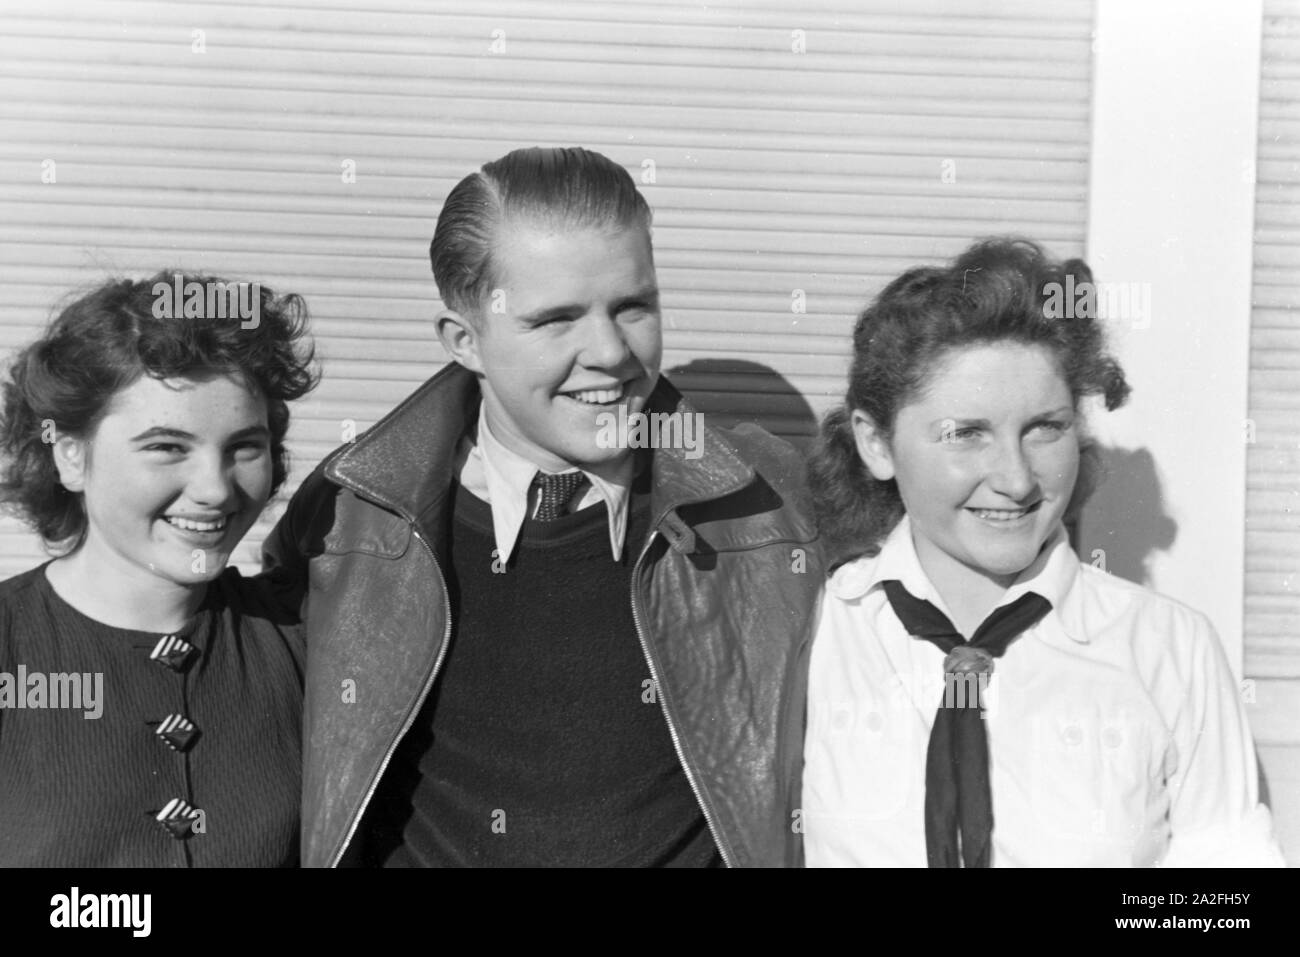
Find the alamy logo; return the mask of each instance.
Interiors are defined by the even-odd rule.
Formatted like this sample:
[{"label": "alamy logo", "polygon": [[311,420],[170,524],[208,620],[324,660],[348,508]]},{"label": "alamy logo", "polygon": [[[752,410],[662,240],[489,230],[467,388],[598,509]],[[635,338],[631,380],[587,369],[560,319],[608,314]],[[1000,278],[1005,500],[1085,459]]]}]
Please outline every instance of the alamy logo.
[{"label": "alamy logo", "polygon": [[1083,318],[1107,321],[1130,321],[1133,329],[1148,329],[1151,323],[1151,287],[1150,283],[1124,282],[1076,282],[1073,275],[1067,274],[1064,284],[1056,282],[1046,283],[1043,288],[1043,316],[1048,319],[1068,319]]},{"label": "alamy logo", "polygon": [[597,447],[608,449],[615,448],[638,449],[682,448],[686,450],[686,459],[699,459],[702,455],[703,413],[685,414],[680,412],[662,413],[628,412],[625,406],[620,406],[618,413],[604,412],[597,416],[599,431],[596,437]]},{"label": "alamy logo", "polygon": [[130,928],[134,937],[148,937],[151,931],[151,894],[81,894],[78,887],[73,886],[68,894],[56,894],[51,899],[50,926],[54,928]]},{"label": "alamy logo", "polygon": [[103,673],[52,673],[28,672],[25,665],[19,664],[16,673],[0,672],[0,709],[71,709],[84,710],[83,719],[99,719],[103,711]]},{"label": "alamy logo", "polygon": [[154,317],[160,319],[203,318],[239,318],[241,329],[256,329],[260,324],[261,291],[258,283],[229,283],[217,281],[186,281],[183,274],[178,273],[173,276],[173,283],[156,282],[151,290],[155,300],[151,309]]}]

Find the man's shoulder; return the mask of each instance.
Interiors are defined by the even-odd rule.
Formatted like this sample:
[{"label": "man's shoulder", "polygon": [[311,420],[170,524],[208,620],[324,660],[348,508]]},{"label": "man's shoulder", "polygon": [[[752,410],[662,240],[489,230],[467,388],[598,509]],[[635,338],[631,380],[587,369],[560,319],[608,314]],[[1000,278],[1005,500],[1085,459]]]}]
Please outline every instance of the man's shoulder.
[{"label": "man's shoulder", "polygon": [[[743,462],[766,475],[770,472],[780,476],[796,476],[802,482],[803,468],[803,457],[793,445],[752,422],[743,422],[730,426],[708,425],[708,430],[723,438]],[[668,411],[674,414],[701,415],[690,398],[666,375],[661,375],[647,407],[654,411]]]},{"label": "man's shoulder", "polygon": [[779,464],[787,468],[802,461],[801,455],[791,443],[769,432],[757,424],[746,422],[729,427],[721,427],[718,431],[725,436],[748,463],[753,465],[766,464]]},{"label": "man's shoulder", "polygon": [[805,472],[805,458],[793,445],[753,423],[741,423],[731,427],[718,429],[719,433],[731,444],[740,458],[773,487],[786,491],[807,491]]}]

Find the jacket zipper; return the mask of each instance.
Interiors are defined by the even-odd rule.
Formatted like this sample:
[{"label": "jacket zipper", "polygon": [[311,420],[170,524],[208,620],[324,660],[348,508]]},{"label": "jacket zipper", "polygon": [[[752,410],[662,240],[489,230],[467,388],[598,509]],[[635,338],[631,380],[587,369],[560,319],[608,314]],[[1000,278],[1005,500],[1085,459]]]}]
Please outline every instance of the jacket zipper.
[{"label": "jacket zipper", "polygon": [[445,627],[442,644],[432,670],[426,681],[423,689],[408,717],[388,748],[376,774],[373,778],[338,850],[327,865],[331,868],[337,867],[353,838],[356,830],[398,746],[416,719],[436,679],[448,650],[452,624],[450,602],[445,580],[433,549],[412,522],[412,534],[424,546],[432,561],[442,587],[445,621]]},{"label": "jacket zipper", "polygon": [[650,535],[634,566],[631,591],[631,602],[634,624],[640,644],[659,698],[674,749],[689,785],[701,810],[712,838],[726,867],[735,867],[736,863],[729,855],[727,847],[721,839],[720,830],[716,824],[682,749],[679,735],[673,722],[665,693],[665,687],[661,681],[654,661],[644,635],[637,601],[642,563],[659,532],[655,530]]}]

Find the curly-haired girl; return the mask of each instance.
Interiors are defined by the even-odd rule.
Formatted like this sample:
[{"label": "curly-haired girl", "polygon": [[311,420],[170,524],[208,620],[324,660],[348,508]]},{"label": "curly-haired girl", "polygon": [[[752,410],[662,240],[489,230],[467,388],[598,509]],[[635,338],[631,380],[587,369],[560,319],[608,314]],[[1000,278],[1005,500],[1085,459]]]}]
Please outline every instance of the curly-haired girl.
[{"label": "curly-haired girl", "polygon": [[[286,476],[287,404],[315,386],[304,301],[255,285],[242,287],[244,302],[258,313],[253,324],[213,304],[238,303],[241,287],[210,277],[161,273],[147,280],[110,280],[67,306],[38,340],[17,354],[0,388],[0,501],[34,527],[57,557],[0,585],[0,865],[117,866],[296,865],[302,668],[301,629],[262,579],[243,579],[227,560]],[[159,307],[176,287],[192,292],[185,310]]]}]

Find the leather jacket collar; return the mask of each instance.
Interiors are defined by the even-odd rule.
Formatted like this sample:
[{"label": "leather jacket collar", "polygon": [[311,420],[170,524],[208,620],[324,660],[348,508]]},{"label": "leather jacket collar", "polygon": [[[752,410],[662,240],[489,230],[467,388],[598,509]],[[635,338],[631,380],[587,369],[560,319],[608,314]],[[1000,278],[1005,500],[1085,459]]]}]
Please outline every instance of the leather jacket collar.
[{"label": "leather jacket collar", "polygon": [[[435,527],[453,480],[452,471],[458,442],[476,420],[481,395],[476,375],[453,361],[446,366],[353,443],[345,447],[326,464],[327,478],[420,524]],[[658,448],[652,460],[651,516],[654,526],[679,508],[724,497],[749,486],[756,475],[722,434],[706,424],[701,435],[701,457],[688,459],[683,448]],[[647,402],[646,411],[695,414],[695,410],[662,375]],[[731,526],[724,524],[711,536],[713,547],[750,547],[750,539],[731,543],[713,537]],[[689,552],[694,543],[676,538],[677,547]]]}]

